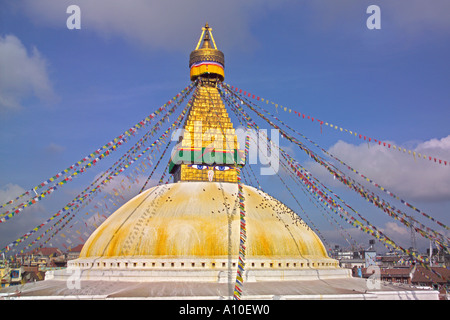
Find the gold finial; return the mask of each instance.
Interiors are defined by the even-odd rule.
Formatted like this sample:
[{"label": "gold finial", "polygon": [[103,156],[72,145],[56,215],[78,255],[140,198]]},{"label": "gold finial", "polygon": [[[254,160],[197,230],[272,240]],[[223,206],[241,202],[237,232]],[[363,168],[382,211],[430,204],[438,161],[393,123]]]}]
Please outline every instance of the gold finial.
[{"label": "gold finial", "polygon": [[203,40],[203,43],[201,49],[207,49],[212,48],[210,42],[209,33],[207,33],[209,32],[205,33]]},{"label": "gold finial", "polygon": [[[195,50],[201,49],[205,49],[211,48],[217,50],[217,47],[214,40],[212,33],[212,28],[210,28],[208,23],[207,21],[204,27],[202,27],[202,32],[198,42]],[[211,46],[210,41],[211,40],[212,40],[214,47]],[[203,44],[201,48],[200,49],[200,45],[203,41]]]},{"label": "gold finial", "polygon": [[212,33],[212,29],[206,21],[205,27],[202,27],[202,32],[196,47],[194,51],[191,52],[189,63],[190,71],[191,69],[190,76],[191,80],[195,80],[199,75],[208,75],[208,77],[217,77],[220,81],[224,81],[224,66],[225,62],[223,53],[219,50],[218,50]]}]

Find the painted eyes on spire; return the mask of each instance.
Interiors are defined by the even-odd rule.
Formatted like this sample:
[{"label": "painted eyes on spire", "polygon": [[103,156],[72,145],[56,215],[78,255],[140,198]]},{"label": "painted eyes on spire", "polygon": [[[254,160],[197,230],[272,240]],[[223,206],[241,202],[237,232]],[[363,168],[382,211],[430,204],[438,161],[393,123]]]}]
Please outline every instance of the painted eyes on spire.
[{"label": "painted eyes on spire", "polygon": [[190,167],[200,170],[203,170],[208,169],[208,166],[199,164],[194,164],[190,165]]},{"label": "painted eyes on spire", "polygon": [[228,166],[224,166],[220,165],[212,166],[211,167],[206,165],[200,164],[192,164],[188,166],[198,170],[205,170],[210,168],[219,171],[226,171],[232,169]]},{"label": "painted eyes on spire", "polygon": [[220,171],[225,171],[230,169],[230,167],[228,166],[218,166],[220,165],[216,166],[215,165],[214,169]]}]

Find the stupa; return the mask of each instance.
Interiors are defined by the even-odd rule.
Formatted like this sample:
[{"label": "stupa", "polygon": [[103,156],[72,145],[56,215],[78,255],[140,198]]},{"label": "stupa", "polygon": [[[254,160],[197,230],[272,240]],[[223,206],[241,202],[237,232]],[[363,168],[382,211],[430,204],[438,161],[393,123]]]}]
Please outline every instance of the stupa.
[{"label": "stupa", "polygon": [[[21,297],[73,298],[98,299],[143,298],[229,299],[233,296],[238,263],[240,227],[237,166],[246,165],[232,123],[216,86],[217,82],[224,80],[224,54],[217,48],[210,27],[206,24],[195,49],[189,57],[190,79],[197,82],[197,90],[184,127],[184,132],[171,156],[170,172],[173,176],[173,183],[152,187],[134,197],[115,212],[94,231],[84,245],[79,258],[68,262],[67,269],[47,273],[45,281],[31,285],[21,292]],[[245,202],[246,230],[245,269],[243,273],[243,299],[308,299],[317,298],[344,299],[368,299],[381,297],[375,292],[390,292],[394,298],[411,296],[412,289],[383,284],[376,290],[368,293],[366,280],[352,278],[351,270],[340,268],[337,261],[329,257],[321,240],[295,212],[272,196],[251,186],[242,185]]]},{"label": "stupa", "polygon": [[[84,278],[92,280],[181,281],[232,282],[236,273],[239,245],[239,204],[236,165],[244,165],[243,152],[239,148],[238,140],[224,104],[216,87],[216,82],[224,80],[224,54],[217,49],[210,27],[206,23],[196,49],[191,53],[189,64],[191,81],[198,81],[197,92],[184,125],[184,132],[172,156],[169,169],[175,183],[153,187],[138,195],[112,214],[90,237],[84,245],[79,259],[68,262],[68,268],[81,268]],[[250,186],[243,186],[245,200],[247,227],[245,282],[265,280],[285,280],[289,279],[349,277],[349,270],[338,268],[337,261],[328,257],[324,246],[318,236],[289,208],[271,196]]]}]

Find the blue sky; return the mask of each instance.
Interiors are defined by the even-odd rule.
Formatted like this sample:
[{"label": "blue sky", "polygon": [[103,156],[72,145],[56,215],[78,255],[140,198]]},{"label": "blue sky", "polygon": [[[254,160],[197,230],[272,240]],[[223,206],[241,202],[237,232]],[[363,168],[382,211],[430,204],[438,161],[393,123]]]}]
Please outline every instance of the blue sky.
[{"label": "blue sky", "polygon": [[[216,1],[113,1],[8,1],[0,0],[0,156],[0,199],[3,203],[52,176],[103,145],[151,113],[189,84],[188,56],[195,47],[203,24],[209,21],[218,47],[226,54],[225,82],[300,112],[356,132],[444,160],[450,160],[450,90],[450,65],[447,60],[450,55],[450,4],[446,1],[356,1]],[[325,126],[321,132],[317,124],[280,110],[279,118],[309,137],[344,161],[444,223],[450,225],[450,165],[444,166],[379,147]],[[26,210],[9,222],[0,225],[0,246],[4,246],[52,215],[84,188],[103,168],[94,168],[88,176],[78,178],[41,203]],[[381,218],[382,214],[334,182],[298,150],[282,141],[303,164],[370,216],[380,228],[397,236],[399,243],[408,248],[410,236],[405,228],[392,220]],[[81,30],[68,30],[66,7],[75,3],[81,8]],[[377,4],[381,10],[381,30],[369,30],[366,25],[368,5]],[[330,225],[318,217],[317,224],[329,242],[345,245]],[[295,205],[284,190],[270,186],[268,192],[290,205]],[[420,241],[421,248],[428,246],[428,241]],[[356,231],[353,236],[367,241]],[[269,182],[276,177],[262,177]]]}]

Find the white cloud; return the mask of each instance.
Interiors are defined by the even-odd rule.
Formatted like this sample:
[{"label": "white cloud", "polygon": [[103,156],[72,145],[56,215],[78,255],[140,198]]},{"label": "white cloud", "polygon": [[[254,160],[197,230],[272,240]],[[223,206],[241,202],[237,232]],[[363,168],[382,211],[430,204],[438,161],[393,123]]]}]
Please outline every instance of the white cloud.
[{"label": "white cloud", "polygon": [[[48,211],[42,204],[38,203],[17,214],[9,221],[0,224],[0,249],[22,236],[28,231],[35,227],[36,225],[41,224],[48,212]],[[9,183],[0,187],[0,205],[2,205],[9,201],[14,199],[25,192],[26,190],[17,184]],[[2,208],[0,211],[2,213],[20,204],[25,200],[30,198],[26,196]]]},{"label": "white cloud", "polygon": [[22,107],[21,103],[27,97],[34,96],[47,103],[54,100],[55,94],[48,76],[47,67],[47,63],[36,48],[33,48],[29,54],[27,50],[19,39],[13,35],[8,35],[0,38],[0,111],[17,110]]},{"label": "white cloud", "polygon": [[[366,29],[367,7],[372,3],[353,0],[330,1],[326,0],[305,1],[233,0],[226,1],[194,0],[189,1],[181,0],[159,1],[137,0],[130,1],[120,0],[79,0],[75,3],[81,8],[81,31],[72,32],[94,32],[106,38],[118,36],[133,43],[147,47],[186,51],[193,47],[198,39],[200,29],[206,21],[211,25],[219,46],[231,50],[243,49],[248,50],[258,46],[258,41],[253,35],[252,26],[257,19],[271,19],[270,13],[280,14],[278,8],[297,9],[299,14],[314,18],[302,19],[308,29],[328,32],[335,30],[342,32],[345,27],[345,34],[359,34]],[[432,6],[422,0],[401,0],[376,3],[381,7],[382,17],[382,29],[389,30],[391,35],[400,31],[403,38],[406,33],[414,38],[427,32],[450,31],[450,21],[447,17],[450,6],[449,0],[434,0]],[[66,28],[66,21],[69,16],[66,12],[68,6],[74,4],[73,0],[22,0],[21,9],[31,19],[38,24],[61,28]]]},{"label": "white cloud", "polygon": [[[367,248],[369,245],[369,240],[376,240],[375,244],[375,248],[378,252],[382,252],[386,251],[384,244],[371,235],[363,232],[357,228],[351,227],[347,227],[347,225],[343,224],[344,232],[333,230],[321,230],[321,232],[330,245],[339,244],[342,248],[349,249],[354,244],[363,248]],[[378,230],[392,240],[398,245],[404,248],[409,248],[411,245],[411,236],[410,229],[395,222],[387,222],[379,227]],[[416,247],[422,253],[429,245],[429,241],[416,234]]]},{"label": "white cloud", "polygon": [[410,230],[403,226],[398,225],[396,222],[387,222],[384,229],[382,229],[382,232],[386,234],[393,234],[404,237],[410,235]]},{"label": "white cloud", "polygon": [[18,185],[10,183],[8,183],[0,189],[0,205],[1,205],[11,200],[24,193],[26,190],[21,187]]},{"label": "white cloud", "polygon": [[53,155],[61,153],[66,149],[65,147],[57,144],[53,142],[52,142],[45,147],[45,151]]},{"label": "white cloud", "polygon": [[441,139],[432,139],[424,142],[418,145],[416,149],[417,151],[422,153],[423,154],[437,154],[441,155],[446,158],[444,159],[449,159],[450,157],[450,135]]},{"label": "white cloud", "polygon": [[[148,47],[187,51],[196,44],[203,25],[208,22],[213,29],[214,37],[221,40],[217,43],[219,48],[226,47],[249,48],[255,44],[255,40],[251,34],[249,17],[261,16],[262,12],[273,6],[279,6],[279,1],[240,1],[236,0],[224,1],[212,1],[208,0],[188,1],[183,0],[167,1],[158,1],[136,0],[131,1],[117,0],[80,0],[75,3],[80,7],[81,15],[81,30],[75,32],[86,32],[93,31],[107,38],[114,36],[119,36],[133,43]],[[70,0],[42,0],[38,2],[30,0],[24,0],[23,10],[37,23],[55,27],[66,28],[66,21],[69,16],[66,12],[67,7],[74,3]]]},{"label": "white cloud", "polygon": [[[419,158],[407,153],[390,148],[371,143],[370,148],[367,143],[355,145],[339,141],[327,151],[333,155],[385,188],[391,191],[407,201],[413,200],[430,201],[446,201],[450,200],[450,146],[450,135],[441,139],[432,139],[418,144],[412,151],[447,161],[447,165],[439,164],[427,159]],[[308,167],[314,175],[326,183],[331,183],[334,187],[340,183],[333,179],[330,174],[326,171],[317,163],[308,163]],[[361,179],[354,179],[361,183]]]}]

